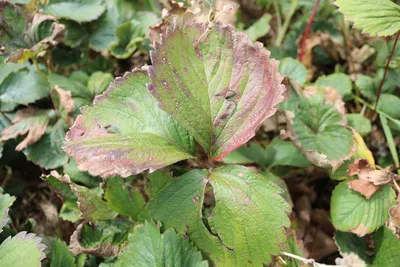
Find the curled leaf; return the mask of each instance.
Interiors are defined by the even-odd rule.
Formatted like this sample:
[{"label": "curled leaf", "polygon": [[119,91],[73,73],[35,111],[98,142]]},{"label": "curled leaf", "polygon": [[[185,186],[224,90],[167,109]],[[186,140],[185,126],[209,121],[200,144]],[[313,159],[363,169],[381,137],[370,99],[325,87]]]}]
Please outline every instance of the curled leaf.
[{"label": "curled leaf", "polygon": [[4,141],[15,138],[20,135],[24,135],[27,134],[23,141],[17,145],[16,150],[20,151],[30,145],[35,143],[41,139],[47,128],[47,126],[51,118],[55,116],[54,110],[37,110],[31,107],[30,107],[16,111],[16,116],[13,120],[13,125],[10,126],[3,130],[2,135],[0,141]]},{"label": "curled leaf", "polygon": [[310,162],[320,167],[332,167],[333,173],[346,160],[351,158],[353,151],[353,143],[352,132],[347,127],[344,104],[341,97],[333,88],[327,87],[306,87],[302,93],[304,97],[300,99],[298,104],[292,106],[288,105],[286,108],[285,113],[288,120],[288,133],[290,138],[293,142],[302,152]]}]

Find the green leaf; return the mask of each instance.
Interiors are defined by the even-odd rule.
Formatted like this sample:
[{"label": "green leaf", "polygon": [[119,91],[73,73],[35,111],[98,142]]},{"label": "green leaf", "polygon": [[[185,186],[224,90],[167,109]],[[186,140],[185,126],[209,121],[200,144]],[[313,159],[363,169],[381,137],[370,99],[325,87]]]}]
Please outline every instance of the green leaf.
[{"label": "green leaf", "polygon": [[144,220],[148,220],[153,219],[157,221],[162,221],[164,229],[173,228],[177,230],[177,232],[183,234],[185,231],[185,221],[189,221],[191,217],[196,217],[200,218],[201,213],[198,213],[202,206],[202,202],[207,175],[207,170],[193,170],[173,180],[161,190],[160,190],[158,194],[151,199],[140,216]]},{"label": "green leaf", "polygon": [[359,237],[355,234],[347,232],[336,231],[334,238],[335,242],[339,248],[340,253],[343,257],[345,253],[354,253],[358,255],[361,259],[367,262],[368,262],[370,257],[368,254],[369,249],[367,243],[363,239]]},{"label": "green leaf", "polygon": [[344,126],[345,122],[344,115],[339,112],[331,103],[325,103],[322,95],[317,95],[307,99],[302,99],[294,112],[294,118],[290,126],[293,133],[291,136],[292,140],[303,152],[309,161],[318,166],[323,167],[336,167],[342,163],[351,153],[352,143],[352,132]]},{"label": "green leaf", "polygon": [[77,0],[52,0],[46,5],[42,5],[43,10],[47,13],[59,18],[64,18],[76,21],[80,23],[83,22],[88,22],[97,19],[105,10],[105,6],[102,4],[103,0],[87,0],[83,1]]},{"label": "green leaf", "polygon": [[0,45],[5,47],[5,52],[8,53],[12,52],[20,48],[26,47],[27,45],[24,39],[24,35],[26,22],[25,17],[21,9],[18,8],[6,1],[2,1],[0,4],[0,16],[2,19],[2,25],[4,25],[2,29],[2,33],[0,36]]},{"label": "green leaf", "polygon": [[130,235],[128,239],[128,246],[120,255],[117,261],[111,266],[123,266],[129,267],[133,266],[142,267],[142,266],[155,267],[171,266],[204,267],[208,266],[207,262],[202,260],[201,253],[197,251],[196,247],[186,239],[181,237],[175,233],[174,229],[170,229],[160,235],[160,228],[153,223],[145,222],[144,225],[135,226],[135,233]]},{"label": "green leaf", "polygon": [[0,261],[3,266],[24,267],[36,267],[41,266],[41,260],[46,257],[43,251],[46,247],[46,246],[40,243],[41,239],[34,234],[25,232],[19,232],[16,236],[7,238],[0,246]]},{"label": "green leaf", "polygon": [[354,113],[356,114],[347,114],[346,116],[348,123],[348,125],[356,130],[361,136],[365,136],[369,134],[371,132],[372,128],[372,126],[370,120],[363,116],[364,115]]},{"label": "green leaf", "polygon": [[89,41],[90,47],[91,47],[96,51],[102,51],[108,49],[112,44],[117,42],[118,40],[115,32],[116,32],[117,25],[114,24],[107,10],[107,14],[102,16],[97,22],[97,24],[95,28],[90,36]]},{"label": "green leaf", "polygon": [[62,241],[58,239],[56,239],[53,243],[51,256],[50,267],[60,267],[67,266],[72,267],[76,266],[75,263],[75,259],[73,255],[69,250],[66,244]]},{"label": "green leaf", "polygon": [[350,94],[351,94],[352,88],[352,84],[350,79],[347,74],[341,73],[336,73],[326,76],[324,75],[319,77],[315,83],[316,86],[326,86],[334,88],[340,95],[344,98]]},{"label": "green leaf", "polygon": [[399,263],[400,259],[400,254],[398,253],[400,249],[400,241],[387,227],[383,227],[374,235],[375,255],[373,262],[373,266],[397,267]]},{"label": "green leaf", "polygon": [[224,245],[239,255],[250,261],[256,266],[269,263],[272,260],[270,254],[276,255],[280,252],[279,243],[283,243],[286,238],[283,227],[289,227],[290,223],[286,213],[292,209],[279,194],[283,191],[273,183],[267,180],[261,175],[241,166],[223,166],[215,170],[211,173],[210,180],[215,195],[216,205],[209,220],[211,229],[219,238]]},{"label": "green leaf", "polygon": [[296,146],[291,142],[281,140],[279,137],[275,137],[272,141],[268,146],[264,153],[267,155],[267,160],[264,166],[271,168],[277,166],[290,166],[294,167],[305,168],[310,165],[309,161],[304,157]]},{"label": "green leaf", "polygon": [[8,76],[0,86],[0,100],[4,102],[16,104],[21,104],[26,105],[48,96],[50,92],[49,84],[47,82],[39,73],[36,69],[31,69],[29,72],[22,71],[8,75]]},{"label": "green leaf", "polygon": [[69,183],[70,187],[78,199],[78,206],[81,212],[81,217],[85,219],[89,219],[94,221],[99,220],[110,220],[115,218],[118,214],[98,195],[94,191],[89,189],[86,187],[78,185],[74,183]]},{"label": "green leaf", "polygon": [[198,24],[181,28],[177,27],[169,31],[163,39],[162,44],[156,43],[155,50],[150,52],[153,65],[149,67],[149,73],[152,83],[148,85],[149,90],[160,103],[161,108],[169,113],[189,131],[206,151],[212,159],[219,160],[254,136],[256,130],[264,120],[275,113],[275,106],[283,99],[281,95],[284,90],[284,86],[280,84],[283,78],[277,71],[278,62],[271,60],[267,51],[259,45],[253,45],[247,37],[241,33],[235,33],[232,26],[217,24],[209,31],[205,33],[206,27]]},{"label": "green leaf", "polygon": [[388,211],[389,207],[393,206],[395,202],[395,194],[392,188],[388,185],[383,185],[370,199],[366,199],[364,196],[357,192],[352,190],[348,187],[347,182],[342,182],[336,186],[332,194],[331,209],[332,222],[336,229],[342,231],[350,231],[360,236],[374,232],[376,230],[385,223],[385,222],[389,217]]},{"label": "green leaf", "polygon": [[65,26],[66,33],[65,31],[65,33],[64,44],[73,48],[77,47],[78,46],[84,41],[87,34],[85,28],[80,24],[74,21],[70,20],[62,20],[59,22]]},{"label": "green leaf", "polygon": [[94,96],[98,95],[102,93],[107,89],[110,84],[114,79],[112,75],[110,73],[106,73],[102,72],[99,71],[94,73],[89,77],[88,84],[87,83],[88,88],[92,94]]},{"label": "green leaf", "polygon": [[296,59],[291,58],[287,57],[289,58],[285,58],[280,62],[279,67],[279,69],[278,69],[281,74],[287,76],[291,79],[302,85],[307,81],[307,77],[308,73],[306,68],[301,62]]},{"label": "green leaf", "polygon": [[118,26],[115,33],[118,41],[110,46],[110,50],[111,54],[117,58],[121,59],[125,59],[132,55],[143,43],[145,39],[148,35],[148,28],[158,22],[158,17],[154,13],[146,12],[139,12],[135,14],[135,18],[122,24]]},{"label": "green leaf", "polygon": [[244,31],[249,37],[252,41],[256,41],[260,38],[264,36],[269,32],[270,28],[270,27],[269,23],[272,17],[270,14],[266,13],[265,14]]},{"label": "green leaf", "polygon": [[68,175],[73,182],[79,184],[84,185],[89,188],[97,187],[100,183],[102,181],[99,177],[95,177],[90,175],[86,172],[80,171],[75,161],[76,160],[71,159],[70,160],[64,167],[64,173]]},{"label": "green leaf", "polygon": [[11,74],[17,72],[25,67],[21,64],[19,64],[8,62],[7,63],[1,64],[0,65],[0,84]]},{"label": "green leaf", "polygon": [[254,162],[261,166],[271,168],[277,166],[309,167],[309,163],[305,157],[301,153],[297,147],[291,142],[281,140],[279,137],[275,137],[265,150],[259,143],[252,143],[248,146],[243,146],[233,151],[227,156],[224,158],[223,162],[230,164],[237,164],[252,163]]},{"label": "green leaf", "polygon": [[62,149],[62,145],[65,135],[64,125],[63,121],[59,120],[56,124],[51,127],[48,127],[46,132],[39,141],[23,150],[24,153],[27,159],[42,167],[46,169],[54,169],[60,167],[64,165],[68,162],[68,156]]},{"label": "green leaf", "polygon": [[362,30],[363,33],[380,36],[386,36],[395,34],[400,28],[400,7],[391,1],[389,0],[338,0],[334,3],[339,7],[339,9],[349,20],[354,21],[354,26]]},{"label": "green leaf", "polygon": [[150,188],[145,188],[146,190],[147,195],[151,198],[155,197],[160,191],[162,189],[168,184],[172,181],[172,179],[171,174],[167,171],[163,170],[159,170],[157,171],[152,173],[148,175],[149,187]]},{"label": "green leaf", "polygon": [[86,109],[83,115],[78,116],[74,125],[67,134],[67,141],[64,149],[67,153],[75,158],[81,170],[88,170],[90,174],[105,177],[116,175],[124,177],[134,175],[147,169],[153,171],[181,160],[193,157],[194,143],[192,138],[183,127],[182,127],[166,113],[157,107],[157,103],[146,88],[146,84],[149,80],[146,71],[136,70],[127,74],[122,78],[117,78],[103,95],[96,97],[94,107]]},{"label": "green leaf", "polygon": [[390,94],[382,94],[379,101],[378,106],[378,110],[379,110],[396,119],[400,119],[400,98],[394,95]]},{"label": "green leaf", "polygon": [[1,189],[0,200],[0,231],[1,233],[2,229],[7,223],[9,219],[8,218],[8,213],[9,209],[16,199],[15,197],[8,195],[10,194],[5,194],[1,191],[4,191],[0,188]]},{"label": "green leaf", "polygon": [[54,118],[55,114],[54,110],[37,110],[33,108],[29,107],[27,108],[18,110],[14,119],[13,120],[13,125],[6,128],[2,131],[0,141],[4,141],[16,138],[20,135],[26,135],[25,139],[21,142],[20,142],[16,148],[17,151],[21,151],[30,145],[35,143],[41,139],[47,128],[50,119]]},{"label": "green leaf", "polygon": [[[375,77],[365,76],[367,75],[361,75],[357,78],[356,82],[356,86],[359,88],[361,93],[366,97],[372,100],[375,100],[377,95],[378,90],[383,77],[384,69],[379,69],[377,72]],[[385,80],[384,84],[382,88],[382,92],[383,94],[387,93],[391,93],[395,90],[396,86],[396,82],[391,79],[390,80],[390,75],[388,75]]]},{"label": "green leaf", "polygon": [[120,177],[114,177],[107,180],[104,197],[107,202],[111,208],[120,214],[124,215],[129,216],[133,219],[136,220],[139,214],[145,205],[145,201],[139,190],[135,190],[130,184],[124,182],[124,180]]}]

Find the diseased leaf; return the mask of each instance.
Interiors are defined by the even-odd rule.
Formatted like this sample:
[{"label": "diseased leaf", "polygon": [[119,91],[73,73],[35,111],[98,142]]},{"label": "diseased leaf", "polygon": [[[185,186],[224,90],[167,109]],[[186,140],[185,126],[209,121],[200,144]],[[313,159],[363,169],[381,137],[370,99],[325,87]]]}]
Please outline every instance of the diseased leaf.
[{"label": "diseased leaf", "polygon": [[395,201],[395,194],[392,188],[388,185],[384,185],[369,199],[367,199],[359,193],[354,191],[349,188],[346,182],[341,182],[333,191],[331,203],[331,215],[333,224],[338,231],[350,231],[361,237],[365,235],[373,232],[383,225],[389,217],[388,212],[389,207],[393,206]]},{"label": "diseased leaf", "polygon": [[198,24],[192,26],[178,27],[167,32],[160,43],[155,43],[155,50],[150,52],[153,65],[148,68],[152,84],[148,85],[149,90],[160,103],[160,107],[169,113],[188,130],[202,146],[213,160],[219,160],[254,136],[256,130],[264,120],[275,113],[275,107],[283,98],[284,86],[280,84],[283,77],[277,72],[278,62],[270,59],[268,51],[262,48],[260,43],[253,44],[243,33],[235,33],[232,26],[217,24],[209,31],[205,32],[206,28]]},{"label": "diseased leaf", "polygon": [[400,30],[400,7],[391,1],[389,0],[338,0],[334,3],[339,7],[339,9],[349,20],[354,21],[354,26],[362,30],[362,32],[372,35],[383,36],[393,35],[395,33]]},{"label": "diseased leaf", "polygon": [[333,88],[344,98],[350,94],[351,94],[352,88],[352,84],[350,79],[347,74],[341,73],[336,73],[326,76],[319,76],[316,82],[315,83],[316,86],[320,86],[331,87]]},{"label": "diseased leaf", "polygon": [[7,77],[0,86],[0,100],[7,103],[16,104],[21,104],[26,105],[32,103],[49,95],[50,91],[49,85],[45,79],[39,74],[37,70],[32,69],[28,72],[22,71],[10,74]]},{"label": "diseased leaf", "polygon": [[44,249],[47,247],[41,243],[41,239],[34,234],[25,232],[20,232],[12,238],[10,237],[5,240],[0,246],[0,261],[3,266],[24,267],[36,267],[41,266],[41,260],[45,258]]},{"label": "diseased leaf", "polygon": [[283,75],[287,76],[291,79],[302,85],[306,82],[308,73],[306,67],[299,61],[295,59],[291,58],[284,58],[280,63],[278,71]]},{"label": "diseased leaf", "polygon": [[117,175],[125,177],[147,170],[153,171],[181,160],[193,157],[194,143],[192,138],[187,131],[183,128],[166,113],[157,107],[157,103],[145,86],[149,81],[145,71],[136,69],[131,73],[126,74],[123,78],[117,78],[103,94],[95,98],[94,106],[85,110],[84,114],[78,116],[73,126],[67,134],[67,139],[64,149],[68,154],[76,159],[80,170],[87,171],[91,174],[106,177]]},{"label": "diseased leaf", "polygon": [[279,194],[283,191],[273,183],[267,180],[261,175],[241,166],[224,166],[213,170],[209,179],[215,193],[216,205],[209,220],[211,229],[219,238],[224,245],[245,259],[252,262],[255,266],[269,263],[271,260],[270,254],[277,254],[281,251],[277,243],[283,243],[286,238],[284,231],[284,227],[289,227],[290,223],[286,213],[292,209]]},{"label": "diseased leaf", "polygon": [[291,139],[307,158],[312,163],[321,167],[332,167],[334,171],[347,159],[351,158],[353,145],[352,132],[346,126],[346,121],[344,105],[339,94],[329,87],[317,88],[313,87],[309,87],[304,90],[305,98],[301,99],[297,106],[289,107],[290,111],[286,111],[286,115],[288,119],[288,132]]},{"label": "diseased leaf", "polygon": [[373,262],[373,266],[397,267],[399,263],[400,259],[400,254],[398,253],[400,249],[400,240],[386,227],[382,227],[378,232],[374,234],[375,256]]},{"label": "diseased leaf", "polygon": [[56,124],[51,127],[48,127],[46,132],[39,141],[31,145],[23,150],[24,153],[27,159],[42,167],[46,169],[54,169],[62,166],[66,164],[68,160],[68,156],[62,149],[62,143],[65,137],[64,123],[60,119]]},{"label": "diseased leaf", "polygon": [[124,215],[129,216],[136,221],[138,215],[142,210],[145,204],[145,201],[140,191],[135,189],[124,181],[121,177],[114,177],[107,180],[106,184],[104,197],[107,202],[111,208],[120,214]]},{"label": "diseased leaf", "polygon": [[75,259],[73,255],[69,250],[66,244],[62,241],[58,239],[56,239],[53,243],[51,256],[50,267],[59,267],[66,266],[75,267]]},{"label": "diseased leaf", "polygon": [[140,267],[145,266],[152,267],[171,266],[204,267],[208,266],[207,261],[203,261],[201,253],[197,251],[197,250],[193,243],[190,243],[188,239],[184,239],[175,233],[174,229],[170,229],[162,234],[160,234],[159,226],[146,221],[143,225],[135,226],[135,233],[130,235],[128,239],[128,246],[121,254],[112,266],[131,267],[135,266]]},{"label": "diseased leaf", "polygon": [[116,217],[118,214],[104,201],[95,193],[91,190],[83,186],[78,185],[73,183],[69,183],[70,187],[78,199],[78,206],[81,212],[81,217],[85,219],[95,220],[110,220]]},{"label": "diseased leaf", "polygon": [[4,129],[1,136],[0,141],[4,141],[15,138],[20,135],[27,135],[24,139],[16,148],[17,151],[20,151],[41,139],[47,128],[47,126],[51,118],[55,117],[55,113],[54,110],[37,110],[33,108],[29,107],[27,108],[18,110],[15,117],[12,122],[14,124]]},{"label": "diseased leaf", "polygon": [[70,19],[79,22],[86,22],[91,21],[97,19],[105,10],[105,6],[101,3],[104,1],[98,0],[87,0],[83,1],[77,0],[52,0],[46,5],[41,6],[45,12],[51,14],[56,17]]}]

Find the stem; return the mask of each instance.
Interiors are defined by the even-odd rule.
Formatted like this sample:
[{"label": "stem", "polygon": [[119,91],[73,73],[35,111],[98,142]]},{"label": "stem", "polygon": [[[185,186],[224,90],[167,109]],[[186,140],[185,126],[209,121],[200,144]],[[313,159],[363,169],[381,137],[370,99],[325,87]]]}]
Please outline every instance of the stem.
[{"label": "stem", "polygon": [[[386,139],[388,143],[389,148],[392,155],[393,160],[395,164],[395,167],[398,168],[400,167],[399,160],[397,152],[395,143],[393,137],[392,133],[388,124],[387,118],[384,116],[380,115],[380,118],[382,126]],[[400,174],[400,170],[396,171]]]},{"label": "stem", "polygon": [[316,13],[320,0],[316,0],[316,2],[313,9],[310,17],[307,24],[305,32],[304,32],[301,44],[301,48],[299,56],[299,60],[301,63],[305,52],[306,42],[307,39],[311,28],[312,23]]},{"label": "stem", "polygon": [[377,98],[375,103],[374,112],[375,113],[382,91],[383,86],[386,76],[389,66],[389,64],[391,60],[395,50],[395,48],[397,44],[399,38],[400,32],[400,31],[398,31],[396,37],[395,42],[393,46],[387,62],[385,67],[384,74],[379,87],[377,94]]},{"label": "stem", "polygon": [[285,19],[283,26],[279,32],[276,40],[275,43],[276,46],[280,46],[282,42],[287,30],[291,19],[294,14],[297,7],[298,3],[299,0],[292,0],[291,3],[290,9],[288,15]]},{"label": "stem", "polygon": [[279,6],[276,0],[273,0],[273,4],[275,11],[277,19],[278,32],[280,32],[282,27],[282,20]]},{"label": "stem", "polygon": [[327,265],[319,263],[318,263],[313,259],[308,259],[298,256],[297,255],[286,252],[282,252],[280,253],[291,258],[301,261],[306,264],[309,265],[316,267],[337,267],[337,265]]}]

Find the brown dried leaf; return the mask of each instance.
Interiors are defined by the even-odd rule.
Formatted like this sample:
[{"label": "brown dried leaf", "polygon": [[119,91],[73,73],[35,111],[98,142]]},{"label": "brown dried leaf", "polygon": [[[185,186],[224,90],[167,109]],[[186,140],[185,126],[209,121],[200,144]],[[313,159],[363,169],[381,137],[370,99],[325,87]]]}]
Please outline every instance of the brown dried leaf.
[{"label": "brown dried leaf", "polygon": [[117,257],[119,254],[119,249],[110,243],[105,243],[93,248],[86,248],[82,247],[79,240],[85,223],[82,223],[78,225],[78,226],[72,235],[71,235],[69,248],[74,255],[84,254],[82,253],[93,255],[100,257],[112,257],[110,256]]},{"label": "brown dried leaf", "polygon": [[58,109],[62,119],[66,122],[67,122],[68,126],[72,126],[73,122],[73,118],[70,116],[75,110],[75,105],[74,100],[73,100],[71,91],[67,91],[56,85],[55,87],[55,91],[57,94],[57,96],[55,96],[57,104]]},{"label": "brown dried leaf", "polygon": [[15,138],[20,135],[24,135],[27,134],[25,138],[16,148],[17,151],[21,151],[28,146],[35,143],[41,139],[47,128],[49,122],[51,118],[55,115],[53,110],[37,110],[31,107],[30,107],[16,111],[16,116],[13,121],[13,125],[10,126],[4,129],[1,136],[0,141],[4,141]]},{"label": "brown dried leaf", "polygon": [[374,185],[374,184],[367,180],[351,180],[353,181],[349,181],[348,184],[349,188],[360,193],[366,197],[366,199],[369,199],[379,188],[379,186]]},{"label": "brown dried leaf", "polygon": [[370,233],[370,231],[366,225],[362,223],[360,223],[356,228],[350,229],[350,232],[352,232],[356,234],[361,237],[366,235],[366,234]]},{"label": "brown dried leaf", "polygon": [[393,180],[394,176],[388,168],[376,170],[373,169],[367,159],[356,159],[353,163],[349,165],[347,172],[348,176],[358,175],[358,180],[353,180],[347,183],[351,189],[360,193],[368,199],[378,190],[381,185],[389,183]]}]

